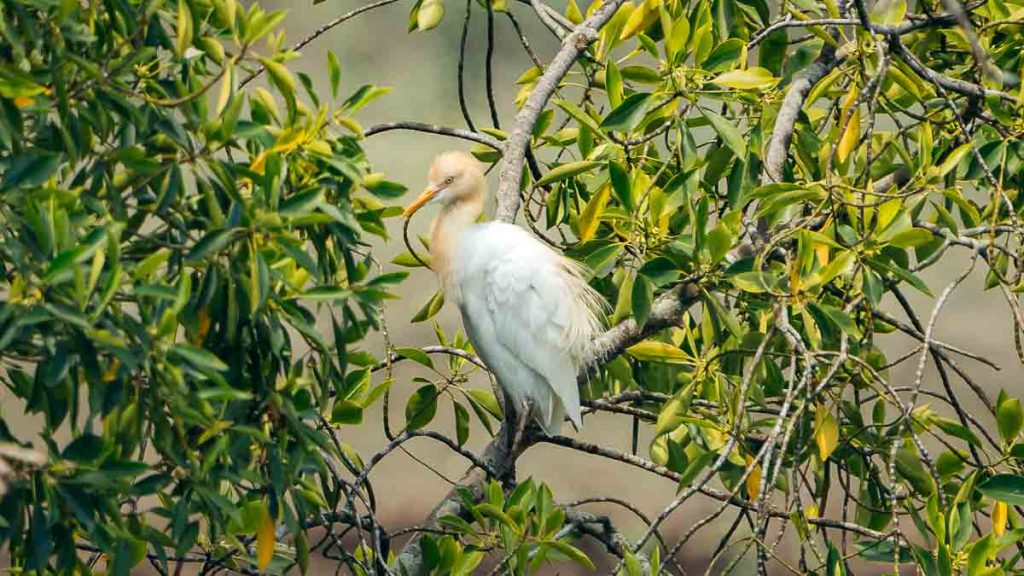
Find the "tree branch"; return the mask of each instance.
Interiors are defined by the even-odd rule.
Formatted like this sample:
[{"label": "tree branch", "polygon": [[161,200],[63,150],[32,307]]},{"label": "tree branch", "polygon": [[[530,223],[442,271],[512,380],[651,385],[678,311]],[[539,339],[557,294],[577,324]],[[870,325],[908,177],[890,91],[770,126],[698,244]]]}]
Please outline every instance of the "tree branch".
[{"label": "tree branch", "polygon": [[[365,12],[397,2],[399,0],[379,0],[377,1],[354,9],[332,20],[318,28],[312,33],[294,45],[291,50],[297,52],[327,32],[348,20]],[[265,71],[265,66],[261,66],[250,74],[240,82],[239,88],[244,87],[251,82]]]},{"label": "tree branch", "polygon": [[502,142],[489,135],[469,130],[452,128],[424,123],[410,121],[408,122],[391,122],[374,125],[364,131],[364,136],[369,137],[384,132],[395,130],[408,130],[447,136],[458,138],[483,144],[499,151],[504,149]]},{"label": "tree branch", "polygon": [[836,67],[847,58],[845,47],[837,50],[833,46],[825,45],[817,59],[794,78],[781,105],[773,128],[771,140],[765,157],[764,170],[764,179],[769,182],[781,182],[790,144],[795,130],[795,124],[806,99],[812,88]]},{"label": "tree branch", "polygon": [[520,202],[520,190],[526,151],[535,124],[547,102],[578,57],[598,36],[598,32],[614,14],[624,0],[609,0],[573,30],[563,41],[562,46],[541,77],[520,111],[516,115],[499,172],[499,186],[496,194],[497,206],[494,218],[499,221],[510,222],[514,221]]}]

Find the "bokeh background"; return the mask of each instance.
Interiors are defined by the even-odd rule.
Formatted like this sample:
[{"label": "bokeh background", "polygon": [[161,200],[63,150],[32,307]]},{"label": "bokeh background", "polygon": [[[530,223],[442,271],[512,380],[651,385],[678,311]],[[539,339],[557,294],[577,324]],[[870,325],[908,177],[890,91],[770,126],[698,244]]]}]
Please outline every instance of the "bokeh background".
[{"label": "bokeh background", "polygon": [[[406,0],[366,13],[331,30],[304,49],[291,68],[308,73],[324,94],[328,92],[326,53],[330,48],[341,61],[343,95],[366,83],[394,88],[358,114],[363,127],[386,121],[411,120],[465,128],[459,109],[457,83],[459,40],[466,1],[447,0],[442,24],[430,33],[406,32],[411,1]],[[518,476],[548,483],[560,503],[595,496],[613,496],[631,501],[649,516],[655,516],[676,495],[674,483],[620,464],[542,444],[531,449],[518,463]],[[997,292],[983,292],[983,274],[976,271],[948,302],[936,327],[936,338],[983,354],[1003,367],[998,372],[967,359],[958,359],[994,396],[1002,386],[1017,396],[1021,391],[1021,368],[1014,349],[1010,310]],[[462,457],[427,439],[420,439],[380,462],[371,477],[379,501],[378,520],[392,530],[418,524],[467,468]],[[394,131],[372,136],[364,144],[373,167],[409,187],[410,196],[421,190],[432,157],[448,149],[470,149],[470,143],[434,135]],[[437,288],[430,271],[416,270],[399,289],[400,299],[390,302],[385,314],[394,346],[422,346],[437,343],[430,323],[410,324],[412,316]],[[508,128],[514,115],[515,79],[531,65],[507,18],[495,14],[494,85],[501,124]],[[353,0],[298,1],[261,1],[264,8],[288,10],[283,26],[291,45],[334,18],[364,4]],[[479,128],[491,126],[483,88],[487,13],[473,0],[466,66],[469,107]],[[689,574],[718,573],[725,561],[709,567],[709,558],[736,515],[729,511],[684,547],[679,558]],[[578,437],[624,451],[631,450],[631,419],[603,415],[588,417]],[[526,3],[508,2],[541,59],[548,61],[559,45]],[[385,446],[379,407],[362,426],[341,428],[339,436],[366,456]],[[670,518],[663,531],[668,542],[714,508],[716,504],[697,495]],[[418,386],[411,378],[422,374],[410,362],[396,366],[391,418],[401,423],[405,398]],[[963,253],[952,252],[948,262],[932,268],[923,276],[937,295],[968,262]],[[591,504],[586,509],[611,516],[620,530],[632,538],[642,533],[643,523],[618,507]],[[400,220],[390,221],[391,240],[375,242],[374,251],[384,263],[403,250]],[[900,336],[885,336],[882,340],[891,359],[913,349],[914,343]],[[455,307],[448,306],[435,318],[449,335],[461,327]],[[915,362],[908,362],[891,372],[894,385],[912,384]],[[441,406],[434,428],[454,435],[450,407]],[[984,419],[984,409],[959,381],[956,385],[968,409]],[[909,295],[925,319],[932,309],[933,300],[917,293]],[[488,441],[485,430],[474,423],[469,448],[476,450]],[[426,209],[412,223],[413,233],[426,233],[432,210]],[[23,409],[0,394],[0,409],[9,420]],[[382,336],[368,338],[369,352],[383,351]],[[312,573],[334,572],[332,562],[317,562]],[[941,390],[936,376],[929,370],[926,382],[927,389]],[[27,417],[19,422],[28,437],[37,419]],[[857,574],[883,573],[886,567],[862,566]],[[556,568],[562,574],[577,573],[577,569],[566,562]],[[736,574],[753,574],[752,562],[738,566]],[[796,548],[788,537],[784,556],[792,559]],[[640,453],[645,457],[650,437],[640,436]],[[488,386],[485,376],[477,375],[475,385]],[[890,312],[905,318],[890,301]],[[776,564],[774,572],[787,573]]]},{"label": "bokeh background", "polygon": [[[336,28],[305,48],[296,66],[326,86],[326,50],[333,50],[341,60],[343,92],[365,83],[390,86],[394,91],[364,109],[359,118],[365,126],[387,121],[412,120],[465,128],[459,109],[457,83],[459,40],[466,2],[448,0],[443,24],[431,32],[406,33],[410,2],[400,2],[363,15]],[[1019,395],[1022,371],[1014,349],[1010,311],[998,292],[984,292],[981,265],[948,302],[936,326],[936,338],[979,352],[998,363],[1003,370],[996,371],[969,360],[959,360],[994,397],[1001,386]],[[624,465],[542,444],[532,449],[519,461],[518,474],[548,483],[559,501],[568,502],[591,496],[615,496],[634,502],[647,514],[654,517],[675,495],[675,484]],[[400,527],[418,524],[466,468],[465,460],[443,447],[424,440],[408,446],[411,453],[435,469],[431,470],[399,451],[381,463],[372,478],[382,503],[378,516],[387,526]],[[411,196],[423,188],[427,166],[438,152],[454,148],[469,149],[470,143],[438,136],[398,131],[371,136],[364,144],[373,166],[409,187]],[[494,83],[500,122],[507,129],[515,113],[516,78],[531,65],[507,18],[495,14]],[[411,324],[409,320],[437,287],[429,272],[417,269],[399,291],[402,298],[389,304],[386,315],[392,341],[395,346],[419,346],[436,343],[429,323]],[[473,0],[465,73],[470,111],[478,127],[490,126],[485,91],[486,12]],[[361,4],[349,0],[327,0],[322,3],[264,2],[264,6],[290,10],[284,25],[290,41],[298,40],[333,18]],[[709,557],[736,516],[729,511],[685,546],[679,558],[690,573],[718,573],[725,561],[709,568]],[[629,418],[603,415],[588,417],[580,438],[625,451],[631,450],[631,423]],[[527,3],[508,2],[541,59],[547,62],[559,45],[552,35],[542,26]],[[674,515],[663,530],[668,541],[716,507],[714,503],[696,496]],[[949,253],[948,262],[930,269],[924,277],[936,295],[967,265],[963,251]],[[365,426],[342,430],[341,435],[366,455],[385,444],[379,425],[370,420]],[[401,422],[405,396],[415,389],[416,369],[404,364],[397,370],[391,418]],[[639,535],[644,524],[620,508],[595,505],[587,509],[611,515],[627,536]],[[403,250],[399,219],[390,222],[391,240],[374,247],[384,262]],[[915,344],[903,336],[881,337],[890,359],[912,350]],[[455,307],[448,306],[435,318],[449,334],[461,327]],[[914,360],[890,372],[895,386],[913,383]],[[956,383],[967,409],[983,418],[985,411],[961,382]],[[921,294],[908,294],[923,318],[929,315],[935,301]],[[426,233],[431,212],[428,208],[411,225],[412,232]],[[451,414],[443,410],[434,425],[441,431],[452,431]],[[929,364],[925,388],[940,391],[941,385]],[[471,445],[482,446],[487,433],[478,426],[472,430]],[[858,573],[882,573],[885,568],[865,566]],[[753,573],[752,564],[741,564],[735,573]],[[906,319],[891,300],[888,311]],[[641,436],[640,451],[645,457],[648,438]],[[561,9],[565,2],[555,1],[550,4]],[[477,378],[478,385],[487,386],[486,379]],[[944,406],[933,407],[950,416]],[[796,548],[789,542],[789,558]],[[560,572],[573,571],[566,564]]]}]

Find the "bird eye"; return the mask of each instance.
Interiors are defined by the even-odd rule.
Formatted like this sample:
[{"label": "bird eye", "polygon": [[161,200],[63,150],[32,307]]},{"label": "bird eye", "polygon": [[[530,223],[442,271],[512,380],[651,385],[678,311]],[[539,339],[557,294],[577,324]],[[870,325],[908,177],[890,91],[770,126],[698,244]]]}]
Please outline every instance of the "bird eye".
[{"label": "bird eye", "polygon": [[454,180],[454,177],[450,176],[444,180],[444,182],[447,186],[448,185],[452,184]]}]

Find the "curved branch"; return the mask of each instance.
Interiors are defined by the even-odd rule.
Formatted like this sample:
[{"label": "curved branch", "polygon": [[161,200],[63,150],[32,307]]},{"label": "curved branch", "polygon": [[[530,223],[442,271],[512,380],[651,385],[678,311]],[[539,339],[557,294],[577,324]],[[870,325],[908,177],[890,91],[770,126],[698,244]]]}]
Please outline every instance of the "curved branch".
[{"label": "curved branch", "polygon": [[[300,41],[292,46],[291,50],[296,51],[300,50],[330,30],[350,19],[363,13],[378,8],[395,3],[399,0],[378,0],[377,2],[371,3],[352,10],[328,22]],[[265,67],[261,66],[240,82],[239,88],[246,86],[265,71]]]},{"label": "curved branch", "polygon": [[794,78],[781,105],[773,128],[771,140],[765,157],[764,170],[765,181],[780,182],[783,178],[783,171],[788,154],[789,147],[795,130],[795,124],[807,97],[814,86],[845,60],[847,55],[845,48],[837,50],[832,46],[825,45],[817,59]]},{"label": "curved branch", "polygon": [[365,130],[363,135],[367,137],[384,132],[396,130],[405,130],[429,133],[464,139],[485,145],[499,151],[505,148],[501,141],[489,135],[469,130],[453,128],[418,122],[411,121],[407,122],[392,122],[377,124]]},{"label": "curved branch", "polygon": [[[488,370],[480,358],[461,349],[443,346],[426,346],[418,349],[427,354],[445,354],[463,359],[471,363],[484,370]],[[371,369],[371,372],[376,372],[392,364],[409,358],[396,352],[392,352],[389,359],[380,362]]]},{"label": "curved branch", "polygon": [[560,82],[581,54],[598,36],[598,32],[612,17],[624,0],[609,0],[579,25],[564,39],[562,46],[541,77],[521,109],[516,115],[499,172],[499,184],[496,196],[497,206],[494,219],[510,223],[514,220],[520,204],[520,191],[526,152],[535,123]]}]

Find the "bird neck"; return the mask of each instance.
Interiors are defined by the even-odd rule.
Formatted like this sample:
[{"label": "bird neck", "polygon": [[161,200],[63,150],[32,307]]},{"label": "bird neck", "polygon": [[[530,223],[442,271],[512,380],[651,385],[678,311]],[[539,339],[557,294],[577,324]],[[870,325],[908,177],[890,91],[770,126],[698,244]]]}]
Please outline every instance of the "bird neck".
[{"label": "bird neck", "polygon": [[483,211],[483,203],[482,198],[473,198],[444,206],[434,221],[432,227],[430,240],[431,266],[441,281],[442,285],[446,287],[450,278],[452,263],[463,232],[475,223]]}]

